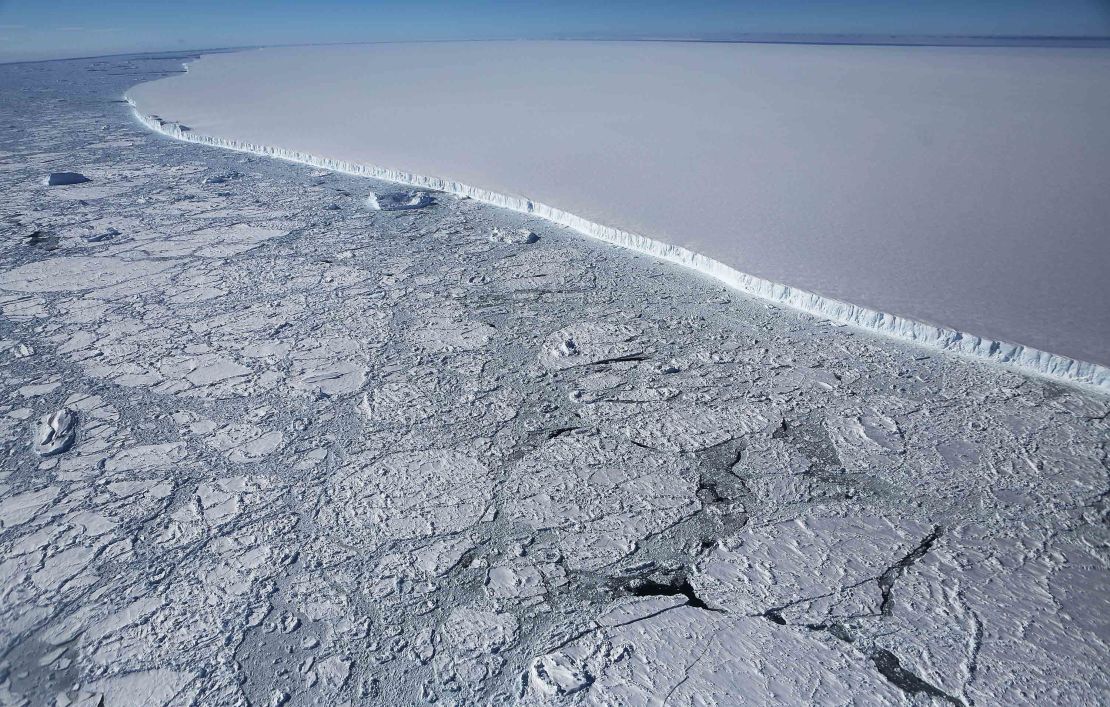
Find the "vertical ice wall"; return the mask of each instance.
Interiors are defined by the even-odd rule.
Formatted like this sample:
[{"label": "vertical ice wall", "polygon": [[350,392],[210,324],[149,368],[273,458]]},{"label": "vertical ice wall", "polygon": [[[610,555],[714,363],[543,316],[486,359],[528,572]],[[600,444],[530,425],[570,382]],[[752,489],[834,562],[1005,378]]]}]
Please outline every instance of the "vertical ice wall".
[{"label": "vertical ice wall", "polygon": [[502,208],[538,216],[588,236],[702,272],[739,291],[836,322],[954,353],[978,358],[1032,373],[1110,391],[1110,368],[1025,346],[985,338],[840,301],[746,274],[720,262],[682,247],[590,221],[557,208],[521,197],[493,192],[448,179],[414,174],[384,167],[321,157],[289,149],[203,135],[177,123],[142,113],[128,96],[137,120],[150,129],[175,139],[285,160],[348,174],[368,177],[467,197]]}]

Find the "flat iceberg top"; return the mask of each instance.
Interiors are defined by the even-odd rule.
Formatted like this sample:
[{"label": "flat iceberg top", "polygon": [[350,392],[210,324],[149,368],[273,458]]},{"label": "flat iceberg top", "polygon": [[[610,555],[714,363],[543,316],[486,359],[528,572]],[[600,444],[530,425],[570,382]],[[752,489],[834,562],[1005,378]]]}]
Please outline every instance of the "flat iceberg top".
[{"label": "flat iceberg top", "polygon": [[205,56],[184,74],[135,87],[129,93],[140,112],[181,122],[197,133],[444,178],[503,194],[519,194],[592,221],[688,248],[743,272],[886,312],[1101,364],[1110,364],[1109,198],[1110,136],[1103,121],[1110,112],[1110,51],[1091,49],[882,47],[619,42],[491,42],[284,48]]}]

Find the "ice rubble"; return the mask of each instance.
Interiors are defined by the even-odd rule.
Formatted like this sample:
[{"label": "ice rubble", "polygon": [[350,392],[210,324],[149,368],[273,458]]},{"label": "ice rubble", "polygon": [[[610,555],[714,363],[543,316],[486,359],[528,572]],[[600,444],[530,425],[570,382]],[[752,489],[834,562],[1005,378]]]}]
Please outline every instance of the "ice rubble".
[{"label": "ice rubble", "polygon": [[[449,193],[519,212],[535,215],[588,236],[702,272],[737,290],[826,319],[954,353],[978,358],[1048,377],[1110,390],[1110,368],[1096,364],[1018,344],[995,340],[841,301],[744,273],[722,262],[680,246],[592,221],[555,207],[520,196],[492,191],[445,178],[415,174],[403,170],[324,157],[286,148],[200,134],[177,123],[142,113],[133,99],[128,97],[137,119],[147,127],[175,139],[291,161],[347,174],[381,179],[424,189]],[[425,205],[415,192],[394,200],[402,205],[387,208],[418,208]],[[367,201],[372,208],[383,208],[372,193]]]}]

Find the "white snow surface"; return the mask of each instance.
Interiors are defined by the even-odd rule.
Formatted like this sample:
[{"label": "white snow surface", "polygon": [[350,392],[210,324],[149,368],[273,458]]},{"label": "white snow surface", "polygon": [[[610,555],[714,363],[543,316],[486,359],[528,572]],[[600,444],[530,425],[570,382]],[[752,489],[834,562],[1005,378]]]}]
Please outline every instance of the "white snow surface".
[{"label": "white snow surface", "polygon": [[1110,52],[1090,49],[884,47],[618,42],[488,42],[281,48],[205,56],[180,75],[134,87],[127,95],[146,125],[178,137],[451,192],[542,216],[591,235],[698,269],[734,287],[832,319],[1071,380],[1110,388],[1109,223],[1110,135],[1102,122],[1110,110]]}]

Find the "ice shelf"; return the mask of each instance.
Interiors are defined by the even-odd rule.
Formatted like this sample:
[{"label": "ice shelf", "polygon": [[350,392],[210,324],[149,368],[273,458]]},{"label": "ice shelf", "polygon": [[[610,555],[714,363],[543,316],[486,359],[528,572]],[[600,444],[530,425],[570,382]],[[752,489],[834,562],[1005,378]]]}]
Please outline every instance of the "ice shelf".
[{"label": "ice shelf", "polygon": [[994,363],[1009,365],[1033,373],[1110,390],[1110,368],[1016,344],[993,340],[840,301],[743,273],[720,262],[678,246],[592,222],[556,208],[521,197],[492,192],[450,180],[413,174],[383,167],[318,157],[297,151],[218,138],[182,129],[180,125],[135,111],[136,117],[147,127],[173,138],[315,166],[346,174],[371,177],[463,196],[503,208],[536,215],[594,238],[694,269],[710,276],[737,290],[834,321],[956,353],[982,358]]},{"label": "ice shelf", "polygon": [[[1075,98],[1107,56],[1054,50],[1046,55],[1017,50],[794,47],[790,48],[616,47],[611,43],[494,43],[473,48],[449,44],[432,47],[271,50],[204,57],[185,75],[138,86],[127,93],[143,124],[172,137],[460,195],[543,218],[611,243],[695,269],[739,290],[837,322],[1077,383],[1110,388],[1106,365],[1108,322],[1098,275],[1106,247],[1096,233],[1102,206],[1086,195],[1100,171],[1110,170],[1110,140],[1091,138],[1088,160],[1062,164],[1059,176],[1030,174],[1048,158],[1071,155],[1074,139],[1053,132],[1028,151],[1029,170],[999,178],[965,199],[946,190],[966,187],[957,171],[970,170],[978,184],[1011,161],[998,155],[1007,145],[1020,154],[1031,138],[1008,117],[995,127],[981,124],[999,111],[1046,104],[1029,120],[1039,128],[1069,128],[1084,136],[1091,106]],[[765,101],[782,97],[766,83],[798,79],[810,60],[825,58],[843,75],[842,92],[866,104],[844,116],[844,99],[804,81],[797,91],[812,91],[810,112],[826,111],[833,125],[860,124],[872,132],[939,97],[938,118],[903,116],[920,127],[925,142],[940,140],[939,158],[914,150],[912,135],[874,136],[880,157],[854,165],[834,146],[791,156],[786,135],[744,133],[767,128]],[[708,67],[767,74],[756,81],[738,79],[754,96],[728,96],[734,76],[717,85],[717,114],[707,121],[661,110],[662,118],[643,118],[665,96],[645,103],[627,95],[631,116],[622,114],[623,100],[576,101],[564,71],[601,64],[612,83],[650,73],[660,92],[688,96],[672,86],[683,76],[704,84]],[[847,195],[809,196],[850,175],[814,177],[810,164],[799,168],[800,187],[787,187],[780,204],[769,205],[742,151],[758,152],[772,184],[784,185],[784,161],[810,156],[820,168],[879,170],[867,179],[900,182],[888,193],[860,195],[857,216]],[[327,69],[374,60],[373,81],[317,89],[309,79]],[[262,66],[281,73],[291,85],[287,93],[249,85]],[[646,129],[642,123],[665,125],[670,146],[653,147],[647,139],[624,145]],[[1072,81],[1054,97],[1042,94],[1045,80],[1070,75]],[[1032,75],[1032,99],[1010,99],[1021,86],[1017,71]],[[277,93],[296,95],[304,109],[282,111]],[[916,77],[933,81],[916,92],[891,83]],[[829,234],[805,229],[830,208]],[[514,81],[539,62],[554,67],[521,84]],[[686,162],[658,172],[661,157],[692,154]],[[780,101],[784,121],[798,121],[799,105]],[[737,114],[752,108],[764,117],[736,128]],[[827,136],[820,117],[793,127]],[[1048,218],[1070,236],[1037,235]],[[964,94],[991,84],[996,94],[981,100]],[[605,152],[612,147],[626,166],[609,167]],[[907,208],[905,229],[884,234]],[[523,68],[483,71],[506,63],[516,56]],[[1028,203],[1028,212],[1001,214],[1017,201]],[[605,81],[583,78],[586,91],[605,87]],[[850,71],[867,71],[868,62],[881,66],[859,80]],[[246,93],[243,99],[227,96],[227,83]],[[448,79],[467,82],[440,96]],[[675,121],[687,117],[697,129],[685,132]],[[852,149],[863,144],[855,132],[845,139]],[[763,154],[753,141],[778,143]],[[390,121],[412,120],[408,133]],[[1006,105],[979,111],[982,100]],[[441,111],[458,102],[450,120]],[[386,111],[374,102],[397,100]],[[646,168],[630,169],[638,155]],[[811,49],[834,54],[811,58]],[[880,116],[867,124],[868,110]]]}]

